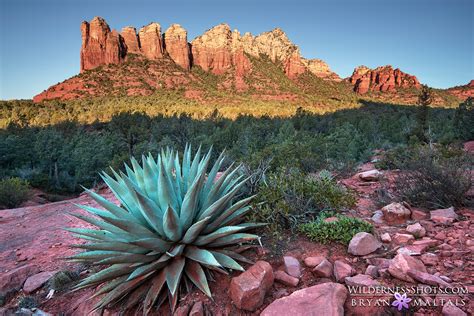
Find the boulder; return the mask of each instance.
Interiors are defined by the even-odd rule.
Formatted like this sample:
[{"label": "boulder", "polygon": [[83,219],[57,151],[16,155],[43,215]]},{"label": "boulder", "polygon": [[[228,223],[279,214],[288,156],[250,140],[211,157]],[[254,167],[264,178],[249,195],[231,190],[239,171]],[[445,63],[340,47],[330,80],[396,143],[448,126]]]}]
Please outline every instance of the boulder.
[{"label": "boulder", "polygon": [[276,271],[274,274],[275,281],[279,281],[278,282],[288,286],[295,287],[298,285],[299,281],[299,279],[291,276],[286,273],[287,272],[281,271]]},{"label": "boulder", "polygon": [[411,234],[416,238],[420,238],[425,236],[426,234],[426,230],[421,224],[417,222],[417,223],[410,225],[407,226],[406,231]]},{"label": "boulder", "polygon": [[31,276],[27,278],[23,286],[23,291],[28,294],[33,292],[42,287],[57,271],[45,271]]},{"label": "boulder", "polygon": [[366,171],[358,173],[357,175],[360,180],[368,182],[380,180],[383,174],[383,173],[378,170],[374,169],[372,170]]},{"label": "boulder", "polygon": [[343,261],[339,260],[334,261],[334,268],[333,273],[334,271],[334,276],[337,282],[344,282],[345,278],[351,276],[355,274],[355,270],[348,264]]},{"label": "boulder", "polygon": [[388,269],[388,271],[392,276],[401,280],[414,283],[414,279],[407,274],[409,270],[417,270],[423,272],[427,272],[425,265],[419,260],[409,255],[401,253],[396,255],[390,262]]},{"label": "boulder", "polygon": [[348,249],[348,253],[358,256],[363,256],[371,253],[375,251],[382,246],[381,244],[372,234],[364,232],[360,232],[354,235],[349,244]]},{"label": "boulder", "polygon": [[299,261],[295,258],[291,256],[283,256],[284,266],[286,273],[293,277],[298,278],[301,276],[301,267]]},{"label": "boulder", "polygon": [[383,216],[384,214],[384,219],[387,223],[394,224],[402,224],[409,220],[411,216],[411,211],[401,203],[392,203],[382,208]]},{"label": "boulder", "polygon": [[430,218],[433,222],[443,224],[450,224],[457,220],[458,216],[455,212],[453,207],[452,207],[445,209],[441,209],[435,210],[430,212]]},{"label": "boulder", "polygon": [[318,266],[317,266],[312,270],[313,274],[319,277],[330,278],[333,274],[333,265],[326,259],[322,260]]},{"label": "boulder", "polygon": [[325,315],[329,316],[344,315],[344,303],[347,297],[348,293],[347,289],[341,284],[329,282],[298,290],[294,292],[290,295],[276,300],[269,305],[262,311],[261,316],[285,316],[289,315],[294,316],[314,316]]},{"label": "boulder", "polygon": [[4,293],[8,292],[12,290],[17,290],[21,289],[27,278],[39,272],[39,267],[31,264],[27,264],[16,268],[0,275],[0,293]]},{"label": "boulder", "polygon": [[274,279],[273,271],[271,265],[265,261],[257,261],[254,265],[247,270],[231,280],[229,292],[230,297],[237,308],[249,311],[253,311],[262,305],[266,293],[271,287],[273,285]]}]

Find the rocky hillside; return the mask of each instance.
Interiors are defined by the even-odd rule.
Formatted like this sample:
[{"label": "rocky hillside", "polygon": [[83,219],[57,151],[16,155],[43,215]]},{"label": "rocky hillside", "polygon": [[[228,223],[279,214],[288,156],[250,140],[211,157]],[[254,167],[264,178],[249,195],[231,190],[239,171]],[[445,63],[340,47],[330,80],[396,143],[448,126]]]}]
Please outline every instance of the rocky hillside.
[{"label": "rocky hillside", "polygon": [[344,99],[344,95],[353,100],[357,98],[356,93],[397,91],[401,89],[417,89],[420,85],[416,78],[390,66],[379,67],[373,70],[363,67],[356,68],[353,75],[344,81],[321,59],[307,59],[302,56],[298,47],[290,41],[286,34],[279,28],[255,36],[249,33],[241,35],[239,31],[233,30],[226,24],[217,25],[188,43],[187,30],[177,24],[172,24],[163,32],[159,23],[151,23],[138,30],[130,26],[125,27],[119,32],[111,29],[104,19],[97,17],[90,22],[82,21],[81,28],[82,37],[80,74],[51,87],[33,98],[35,102],[53,99],[67,100],[100,96],[121,96],[148,95],[163,89],[179,89],[185,91],[185,97],[203,99],[215,90],[256,96],[261,99],[296,100],[301,93],[321,99],[321,97]]},{"label": "rocky hillside", "polygon": [[448,89],[447,92],[459,98],[460,99],[465,99],[469,97],[474,97],[474,80],[471,80],[468,84],[460,86],[458,86]]}]

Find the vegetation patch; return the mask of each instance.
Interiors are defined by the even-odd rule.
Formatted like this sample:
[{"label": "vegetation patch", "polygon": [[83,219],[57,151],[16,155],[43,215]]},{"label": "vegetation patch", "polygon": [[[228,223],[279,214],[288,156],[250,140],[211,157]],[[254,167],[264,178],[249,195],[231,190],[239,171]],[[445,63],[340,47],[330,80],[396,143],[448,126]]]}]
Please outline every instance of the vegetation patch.
[{"label": "vegetation patch", "polygon": [[0,208],[15,208],[19,206],[24,202],[31,196],[30,192],[30,188],[28,182],[19,178],[14,177],[12,178],[7,178],[0,180]]},{"label": "vegetation patch", "polygon": [[337,242],[346,245],[348,244],[354,235],[360,232],[371,232],[373,228],[371,224],[360,219],[339,214],[332,212],[321,212],[316,220],[303,224],[299,226],[300,231],[312,240],[322,243]]}]

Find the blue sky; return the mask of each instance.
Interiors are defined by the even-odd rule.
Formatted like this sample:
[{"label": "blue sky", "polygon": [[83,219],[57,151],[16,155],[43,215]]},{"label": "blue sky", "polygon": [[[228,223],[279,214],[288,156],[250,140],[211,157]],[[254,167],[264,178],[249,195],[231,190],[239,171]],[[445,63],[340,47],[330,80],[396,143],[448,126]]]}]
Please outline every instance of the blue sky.
[{"label": "blue sky", "polygon": [[470,0],[306,0],[270,1],[245,0],[237,1],[176,0],[170,1],[142,0],[0,0],[0,99],[30,98],[52,85],[79,73],[79,54],[81,43],[80,22],[98,16],[104,17],[111,27],[120,30],[123,26],[132,25],[138,28],[152,21],[160,23],[165,30],[171,23],[179,23],[188,30],[189,41],[214,25],[224,22],[244,33],[248,31],[256,34],[278,27],[282,28],[293,42],[301,48],[304,57],[325,59],[333,70],[343,77],[349,76],[355,67],[362,64],[372,67],[390,64],[418,77],[421,82],[437,88],[444,88],[467,83],[474,78],[474,56],[473,22],[474,1]]}]

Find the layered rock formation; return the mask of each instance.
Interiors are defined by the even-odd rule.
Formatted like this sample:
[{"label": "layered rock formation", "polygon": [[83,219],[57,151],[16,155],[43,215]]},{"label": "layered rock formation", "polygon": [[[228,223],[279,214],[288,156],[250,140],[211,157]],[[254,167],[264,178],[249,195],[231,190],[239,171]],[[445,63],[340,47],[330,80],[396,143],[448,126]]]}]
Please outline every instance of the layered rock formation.
[{"label": "layered rock formation", "polygon": [[360,94],[366,93],[369,91],[380,91],[382,92],[395,90],[397,88],[407,88],[412,87],[419,88],[421,85],[416,77],[403,72],[399,69],[393,69],[392,66],[388,65],[371,69],[365,66],[360,66],[355,69],[352,76],[347,80],[354,85],[354,91]]},{"label": "layered rock formation", "polygon": [[184,69],[189,70],[191,65],[190,56],[190,50],[189,45],[187,39],[187,31],[182,27],[178,24],[172,24],[166,31],[164,34],[164,42],[165,48],[171,58],[179,65]]},{"label": "layered rock formation", "polygon": [[125,56],[125,52],[122,37],[115,31],[111,32],[109,27],[105,20],[99,17],[95,17],[90,23],[84,21],[81,25],[82,40],[81,55],[81,72],[88,69],[92,69],[104,64],[116,64],[121,62]]},{"label": "layered rock formation", "polygon": [[320,59],[304,59],[303,57],[302,61],[303,63],[309,71],[318,77],[329,80],[337,81],[341,81],[342,80],[337,74],[332,71],[331,70],[327,63]]},{"label": "layered rock formation", "polygon": [[291,79],[295,79],[304,72],[308,71],[321,78],[332,80],[341,80],[338,76],[330,70],[326,63],[320,60],[307,60],[302,57],[297,46],[292,43],[281,29],[277,28],[271,31],[255,36],[247,32],[242,36],[237,30],[231,31],[228,24],[221,24],[212,28],[188,43],[186,30],[178,24],[171,25],[162,36],[161,27],[158,23],[151,23],[139,30],[138,34],[134,27],[124,27],[121,32],[111,31],[104,19],[96,17],[89,23],[84,21],[81,28],[83,42],[81,50],[81,72],[95,68],[101,65],[121,63],[130,54],[139,54],[149,59],[156,60],[168,57],[184,69],[188,70],[194,65],[201,67],[205,71],[210,71],[215,74],[221,75],[232,70],[237,78],[241,78],[251,72],[251,63],[248,56],[259,58],[264,54],[273,62],[281,66],[287,76]]}]

